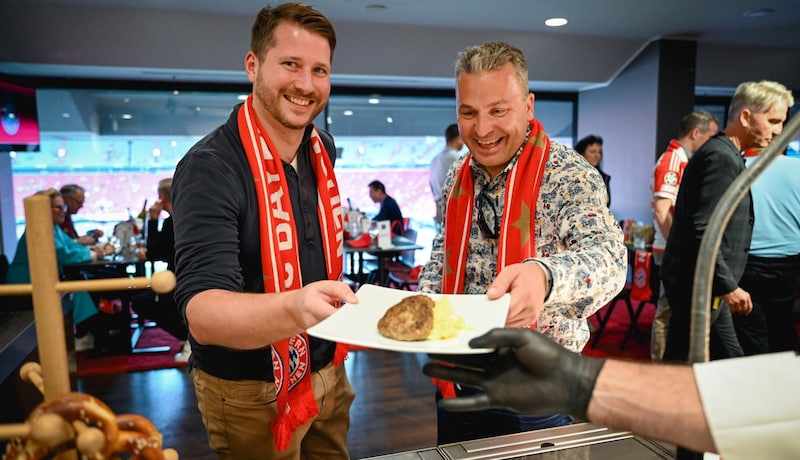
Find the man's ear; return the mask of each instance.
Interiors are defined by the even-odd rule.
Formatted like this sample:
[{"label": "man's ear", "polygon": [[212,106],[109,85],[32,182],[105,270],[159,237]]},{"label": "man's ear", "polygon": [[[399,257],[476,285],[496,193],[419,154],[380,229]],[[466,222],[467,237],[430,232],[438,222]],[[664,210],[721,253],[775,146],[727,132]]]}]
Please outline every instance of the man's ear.
[{"label": "man's ear", "polygon": [[752,116],[752,112],[750,109],[744,108],[746,109],[741,110],[739,114],[739,118],[740,124],[744,127],[749,127],[750,125],[750,120]]}]

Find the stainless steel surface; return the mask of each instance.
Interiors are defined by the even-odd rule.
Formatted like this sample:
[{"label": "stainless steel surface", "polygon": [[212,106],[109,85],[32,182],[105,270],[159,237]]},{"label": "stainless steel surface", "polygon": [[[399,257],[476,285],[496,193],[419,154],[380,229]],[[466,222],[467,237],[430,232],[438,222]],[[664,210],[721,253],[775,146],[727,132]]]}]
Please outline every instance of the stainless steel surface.
[{"label": "stainless steel surface", "polygon": [[760,159],[736,178],[720,200],[710,218],[702,239],[697,258],[697,263],[694,276],[694,286],[692,300],[692,318],[690,332],[690,342],[689,361],[693,363],[709,361],[708,349],[710,322],[710,313],[705,306],[710,305],[712,282],[716,260],[724,231],[735,209],[749,190],[751,185],[766,168],[788,145],[800,132],[800,114],[796,114],[784,128],[781,135],[774,139],[766,149],[759,155]]},{"label": "stainless steel surface", "polygon": [[441,446],[434,448],[375,457],[369,460],[398,460],[431,459],[464,460],[521,459],[534,458],[541,460],[597,460],[614,459],[631,460],[674,459],[674,446],[653,441],[633,435],[631,432],[614,430],[587,423],[579,423],[568,426],[540,430]]}]

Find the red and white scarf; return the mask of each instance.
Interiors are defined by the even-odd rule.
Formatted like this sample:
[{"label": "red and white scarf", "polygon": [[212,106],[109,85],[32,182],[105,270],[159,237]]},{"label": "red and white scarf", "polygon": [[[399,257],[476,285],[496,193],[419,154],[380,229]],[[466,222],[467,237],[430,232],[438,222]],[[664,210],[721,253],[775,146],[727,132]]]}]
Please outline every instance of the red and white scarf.
[{"label": "red and white scarf", "polygon": [[[300,289],[302,285],[296,229],[287,183],[281,160],[267,133],[258,119],[253,107],[251,94],[238,111],[238,129],[253,176],[259,208],[259,220],[261,240],[261,257],[265,293],[274,293]],[[308,334],[302,333],[271,345],[272,361],[278,408],[278,415],[272,426],[274,444],[279,451],[287,448],[296,429],[318,414],[318,409],[311,387],[311,361]],[[341,279],[343,264],[343,224],[339,191],[332,164],[318,133],[314,128],[310,140],[310,158],[317,179],[318,213],[322,235],[328,279],[333,280]],[[334,364],[341,365],[346,355],[346,348],[337,343]]]},{"label": "red and white scarf", "polygon": [[[549,156],[550,141],[539,120],[533,119],[530,121],[531,131],[517,162],[510,170],[506,179],[504,204],[498,240],[497,262],[498,275],[504,267],[534,257],[536,253],[535,232],[536,206],[546,163]],[[467,249],[473,221],[474,199],[474,182],[470,165],[471,154],[468,154],[448,195],[444,244],[445,263],[443,267],[442,294],[457,294],[464,293],[466,265],[468,254]],[[444,397],[456,396],[451,385],[441,385],[442,381],[436,381]],[[530,326],[535,329],[535,323]]]},{"label": "red and white scarf", "polygon": [[[535,256],[535,232],[536,205],[546,162],[549,155],[550,141],[538,120],[532,119],[530,123],[531,131],[517,162],[510,170],[506,179],[505,197],[498,241],[497,262],[497,274],[504,267]],[[442,293],[464,293],[465,274],[470,231],[463,230],[472,228],[474,201],[474,185],[470,164],[471,154],[468,154],[448,195],[444,244],[445,262],[443,269]]]}]

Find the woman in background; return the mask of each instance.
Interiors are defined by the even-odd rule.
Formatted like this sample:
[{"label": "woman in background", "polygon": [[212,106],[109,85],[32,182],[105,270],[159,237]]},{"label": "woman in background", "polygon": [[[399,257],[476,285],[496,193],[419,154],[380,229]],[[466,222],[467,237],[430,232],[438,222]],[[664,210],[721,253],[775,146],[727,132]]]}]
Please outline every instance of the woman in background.
[{"label": "woman in background", "polygon": [[599,136],[593,135],[589,135],[578,141],[574,148],[574,149],[583,156],[591,165],[595,167],[602,177],[606,187],[608,196],[607,206],[610,206],[611,197],[610,188],[610,182],[611,176],[607,174],[601,169],[600,165],[603,153],[603,139]]},{"label": "woman in background", "polygon": [[[53,223],[53,232],[57,264],[59,276],[63,275],[63,269],[64,265],[88,262],[102,257],[108,252],[114,252],[112,247],[86,246],[76,242],[63,231],[59,225],[65,219],[67,208],[62,196],[56,189],[51,188],[36,192],[35,195],[44,195],[50,198]],[[87,292],[74,292],[73,297],[73,319],[77,330],[84,332],[75,335],[84,335],[86,331],[92,331],[97,328],[92,326],[100,321],[99,311],[94,302]],[[27,229],[19,239],[14,258],[9,267],[6,277],[6,284],[23,284],[30,283],[30,276],[26,237]],[[30,302],[30,297],[26,297],[25,301]]]}]

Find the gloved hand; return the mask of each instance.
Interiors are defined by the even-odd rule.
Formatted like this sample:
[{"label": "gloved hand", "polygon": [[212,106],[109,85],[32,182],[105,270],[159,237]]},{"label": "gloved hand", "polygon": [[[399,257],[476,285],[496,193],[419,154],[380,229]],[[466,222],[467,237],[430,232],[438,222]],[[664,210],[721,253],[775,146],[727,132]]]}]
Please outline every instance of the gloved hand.
[{"label": "gloved hand", "polygon": [[482,388],[486,393],[473,396],[442,399],[438,405],[443,409],[453,411],[474,411],[492,408],[501,408],[528,414],[568,413],[586,420],[586,412],[597,377],[604,363],[603,359],[583,357],[562,347],[533,329],[498,329],[471,340],[469,345],[474,348],[496,348],[496,352],[480,355],[429,355],[439,362],[427,363],[422,371],[429,376],[471,386]]}]

